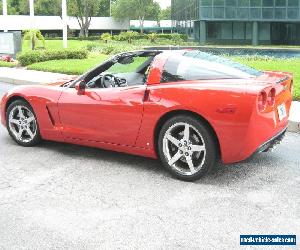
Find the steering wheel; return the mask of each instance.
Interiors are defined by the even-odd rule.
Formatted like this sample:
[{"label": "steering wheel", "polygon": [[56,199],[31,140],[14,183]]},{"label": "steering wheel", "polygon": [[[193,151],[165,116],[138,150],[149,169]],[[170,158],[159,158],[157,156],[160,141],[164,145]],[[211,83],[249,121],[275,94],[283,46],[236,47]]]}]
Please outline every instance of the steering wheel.
[{"label": "steering wheel", "polygon": [[106,74],[102,76],[101,80],[101,84],[102,88],[111,88],[116,87],[116,77],[114,75],[110,74]]}]

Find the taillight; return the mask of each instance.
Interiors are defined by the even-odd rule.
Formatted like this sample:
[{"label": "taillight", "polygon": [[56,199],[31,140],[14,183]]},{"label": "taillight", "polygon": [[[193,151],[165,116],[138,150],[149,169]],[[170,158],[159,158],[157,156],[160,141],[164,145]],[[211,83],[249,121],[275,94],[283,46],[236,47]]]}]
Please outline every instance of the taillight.
[{"label": "taillight", "polygon": [[275,102],[275,98],[276,92],[275,88],[272,88],[269,93],[268,96],[267,100],[267,104],[270,106],[274,106]]},{"label": "taillight", "polygon": [[267,103],[267,95],[265,91],[264,91],[260,92],[260,93],[258,97],[258,109],[261,113],[262,112],[266,109]]}]

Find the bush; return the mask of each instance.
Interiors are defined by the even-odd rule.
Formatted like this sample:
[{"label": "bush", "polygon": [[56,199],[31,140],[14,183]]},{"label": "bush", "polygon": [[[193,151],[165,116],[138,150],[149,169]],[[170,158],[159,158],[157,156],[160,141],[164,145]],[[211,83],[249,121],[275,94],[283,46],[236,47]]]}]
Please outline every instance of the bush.
[{"label": "bush", "polygon": [[[88,37],[68,37],[68,40],[85,41],[95,41],[99,40],[99,36],[90,36]],[[61,40],[64,38],[57,36],[59,37],[47,37],[46,40]]]},{"label": "bush", "polygon": [[83,49],[78,50],[63,49],[59,49],[61,50],[43,50],[31,51],[20,54],[17,58],[19,62],[22,66],[26,66],[34,63],[53,60],[66,59],[84,59],[88,57],[88,51]]},{"label": "bush", "polygon": [[118,54],[124,52],[132,51],[137,49],[136,46],[130,45],[131,44],[126,45],[122,44],[106,44],[103,46],[101,46],[101,50],[99,51],[103,54],[108,55],[113,55]]},{"label": "bush", "polygon": [[150,33],[152,34],[148,34],[148,39],[152,42],[150,43],[155,43],[155,42],[157,38],[157,34],[155,33]]},{"label": "bush", "polygon": [[112,35],[109,33],[103,33],[101,36],[101,40],[105,41],[105,43],[109,43],[107,42],[112,40]]},{"label": "bush", "polygon": [[90,43],[85,46],[86,50],[87,50],[91,52],[99,52],[101,50],[101,46],[98,44],[94,43]]},{"label": "bush", "polygon": [[128,31],[126,32],[122,32],[118,35],[114,36],[114,40],[119,41],[128,41],[128,43],[131,43],[133,39],[134,40],[138,40],[136,39],[140,36],[138,32],[132,31]]},{"label": "bush", "polygon": [[[171,38],[175,35],[173,34],[178,34],[182,41],[186,41],[188,40],[188,36],[185,34],[174,33],[172,34],[167,34],[155,33],[157,36],[157,40],[167,40],[172,41],[173,39]],[[89,41],[99,41],[99,36],[91,36],[87,37],[68,37],[68,40]],[[126,35],[123,35],[127,32],[122,32],[118,35],[113,35],[112,38],[113,40],[118,41],[127,41]],[[135,31],[135,36],[131,39],[134,40],[146,40],[148,39],[148,35],[147,34],[143,34],[137,33]],[[64,38],[60,37],[47,37],[46,40],[61,40]]]},{"label": "bush", "polygon": [[180,37],[183,41],[187,41],[188,40],[188,36],[185,34],[174,33],[170,34],[158,34],[158,38],[163,39],[173,40],[174,36]]},{"label": "bush", "polygon": [[173,33],[171,37],[173,42],[177,45],[180,45],[182,42],[183,41],[180,34],[177,33]]}]

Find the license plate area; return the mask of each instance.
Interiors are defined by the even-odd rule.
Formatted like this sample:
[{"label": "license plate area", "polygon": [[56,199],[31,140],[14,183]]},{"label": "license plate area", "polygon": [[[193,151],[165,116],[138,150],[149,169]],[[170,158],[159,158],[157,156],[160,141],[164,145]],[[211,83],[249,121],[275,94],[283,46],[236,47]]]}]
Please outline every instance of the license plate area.
[{"label": "license plate area", "polygon": [[281,121],[285,118],[287,117],[287,113],[285,104],[282,104],[278,106],[277,109],[277,110],[279,121]]}]

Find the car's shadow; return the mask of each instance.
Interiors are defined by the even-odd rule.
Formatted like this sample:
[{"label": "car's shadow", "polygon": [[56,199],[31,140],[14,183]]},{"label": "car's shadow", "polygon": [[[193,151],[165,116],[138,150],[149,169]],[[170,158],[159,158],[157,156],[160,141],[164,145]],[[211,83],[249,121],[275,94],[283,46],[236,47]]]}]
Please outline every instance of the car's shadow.
[{"label": "car's shadow", "polygon": [[[146,172],[150,172],[154,175],[156,174],[166,180],[172,179],[172,176],[163,167],[160,161],[148,158],[110,151],[100,149],[81,146],[63,143],[52,142],[48,141],[44,141],[36,147],[47,151],[51,151],[57,154],[65,155],[73,159],[82,159],[82,157],[86,157],[87,159],[96,160],[101,159],[102,162],[107,162],[109,166],[112,163],[116,163],[116,165],[122,164],[124,167],[134,169],[137,171]],[[234,164],[225,165],[219,162],[211,172],[194,184],[214,185],[219,186],[228,186],[246,181],[255,175],[262,173],[263,170],[269,168],[273,162],[280,161],[279,156],[274,154],[262,153],[264,154],[257,154],[242,162]],[[19,147],[8,135],[4,135],[2,143],[14,147]]]},{"label": "car's shadow", "polygon": [[[105,150],[69,144],[45,141],[38,146],[38,147],[57,152],[75,159],[78,157],[86,157],[93,160],[101,159],[101,161],[106,161],[109,163],[123,164],[125,167],[134,169],[137,171],[147,171],[154,172],[166,179],[172,178],[170,174],[164,169],[160,161],[153,159]],[[257,174],[257,166],[267,165],[274,161],[274,157],[269,153],[267,157],[260,154],[257,154],[242,162],[234,164],[225,165],[219,162],[213,170],[207,175],[194,183],[198,184],[222,186],[228,186],[242,182],[247,181],[247,179]]]}]

